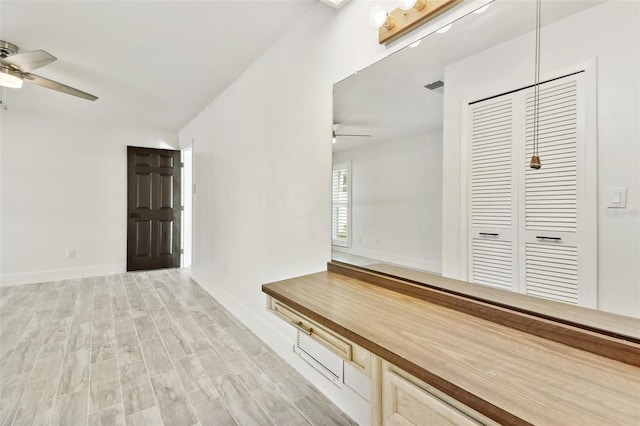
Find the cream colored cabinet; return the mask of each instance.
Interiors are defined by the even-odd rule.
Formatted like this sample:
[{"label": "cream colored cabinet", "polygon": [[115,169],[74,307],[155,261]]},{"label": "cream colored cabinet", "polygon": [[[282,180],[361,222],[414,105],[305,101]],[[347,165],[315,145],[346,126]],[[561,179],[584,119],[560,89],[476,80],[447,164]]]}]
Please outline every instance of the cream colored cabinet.
[{"label": "cream colored cabinet", "polygon": [[369,377],[370,377],[370,359],[371,355],[369,351],[350,341],[344,337],[326,328],[286,305],[268,296],[267,299],[267,309],[278,316],[328,349]]},{"label": "cream colored cabinet", "polygon": [[485,417],[392,364],[383,360],[374,354],[279,301],[267,296],[267,309],[316,341],[371,378],[371,426],[401,426],[480,425],[496,425],[496,423]]},{"label": "cream colored cabinet", "polygon": [[393,365],[382,360],[381,377],[381,424],[387,426],[406,426],[410,425],[423,426],[433,426],[456,425],[464,426],[477,425],[495,425],[496,423],[478,413]]}]

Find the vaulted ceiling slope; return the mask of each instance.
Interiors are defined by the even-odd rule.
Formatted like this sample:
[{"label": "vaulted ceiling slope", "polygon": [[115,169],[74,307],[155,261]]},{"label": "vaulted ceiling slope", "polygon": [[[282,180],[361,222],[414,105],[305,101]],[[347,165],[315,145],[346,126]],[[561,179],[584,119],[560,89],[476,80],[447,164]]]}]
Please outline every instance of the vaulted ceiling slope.
[{"label": "vaulted ceiling slope", "polygon": [[315,4],[316,0],[270,0],[248,1],[243,0],[173,1],[0,1],[0,39],[18,45],[21,52],[43,48],[59,60],[33,72],[99,96],[99,100],[91,102],[25,83],[22,89],[7,89],[7,104],[12,108],[48,111],[76,116],[81,119],[106,120],[114,123],[131,122],[160,129],[175,131],[180,129],[228,86]]}]

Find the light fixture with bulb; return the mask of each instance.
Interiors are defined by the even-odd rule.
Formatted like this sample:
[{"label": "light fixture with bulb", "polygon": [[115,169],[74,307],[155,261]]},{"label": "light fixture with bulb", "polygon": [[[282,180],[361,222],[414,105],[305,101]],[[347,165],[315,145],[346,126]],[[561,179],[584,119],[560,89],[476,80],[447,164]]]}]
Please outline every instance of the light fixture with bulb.
[{"label": "light fixture with bulb", "polygon": [[390,31],[395,25],[395,19],[389,15],[383,7],[379,6],[375,6],[369,10],[369,24],[377,28],[384,28]]},{"label": "light fixture with bulb", "polygon": [[19,72],[11,69],[7,67],[0,67],[0,86],[11,88],[21,88],[23,83],[22,76]]},{"label": "light fixture with bulb", "polygon": [[382,6],[376,6],[371,9],[369,13],[369,21],[371,25],[379,29],[379,43],[384,44],[388,43],[403,35],[443,13],[463,0],[397,0],[397,8],[388,13]]},{"label": "light fixture with bulb", "polygon": [[413,8],[417,9],[418,10],[422,10],[426,5],[426,0],[397,0],[398,8],[399,8],[404,11],[407,11]]}]

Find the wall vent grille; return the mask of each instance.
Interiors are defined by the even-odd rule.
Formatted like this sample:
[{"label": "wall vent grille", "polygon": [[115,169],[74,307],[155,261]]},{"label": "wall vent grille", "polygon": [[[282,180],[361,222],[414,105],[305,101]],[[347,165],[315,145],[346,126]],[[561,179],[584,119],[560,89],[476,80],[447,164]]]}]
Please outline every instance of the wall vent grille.
[{"label": "wall vent grille", "polygon": [[343,382],[344,366],[344,361],[337,355],[307,335],[298,331],[294,351],[312,366],[335,384],[341,387]]}]

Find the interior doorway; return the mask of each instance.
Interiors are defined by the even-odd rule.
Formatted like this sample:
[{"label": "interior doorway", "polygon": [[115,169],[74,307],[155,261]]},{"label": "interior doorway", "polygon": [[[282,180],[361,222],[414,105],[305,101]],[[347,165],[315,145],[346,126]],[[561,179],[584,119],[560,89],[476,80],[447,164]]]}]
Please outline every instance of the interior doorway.
[{"label": "interior doorway", "polygon": [[181,182],[181,151],[134,147],[127,147],[128,165],[127,265],[127,271],[180,267],[181,255]]},{"label": "interior doorway", "polygon": [[182,170],[182,204],[183,208],[182,213],[182,248],[183,250],[181,262],[181,267],[190,267],[192,262],[192,220],[193,182],[193,144],[182,150],[182,161],[183,165]]}]

